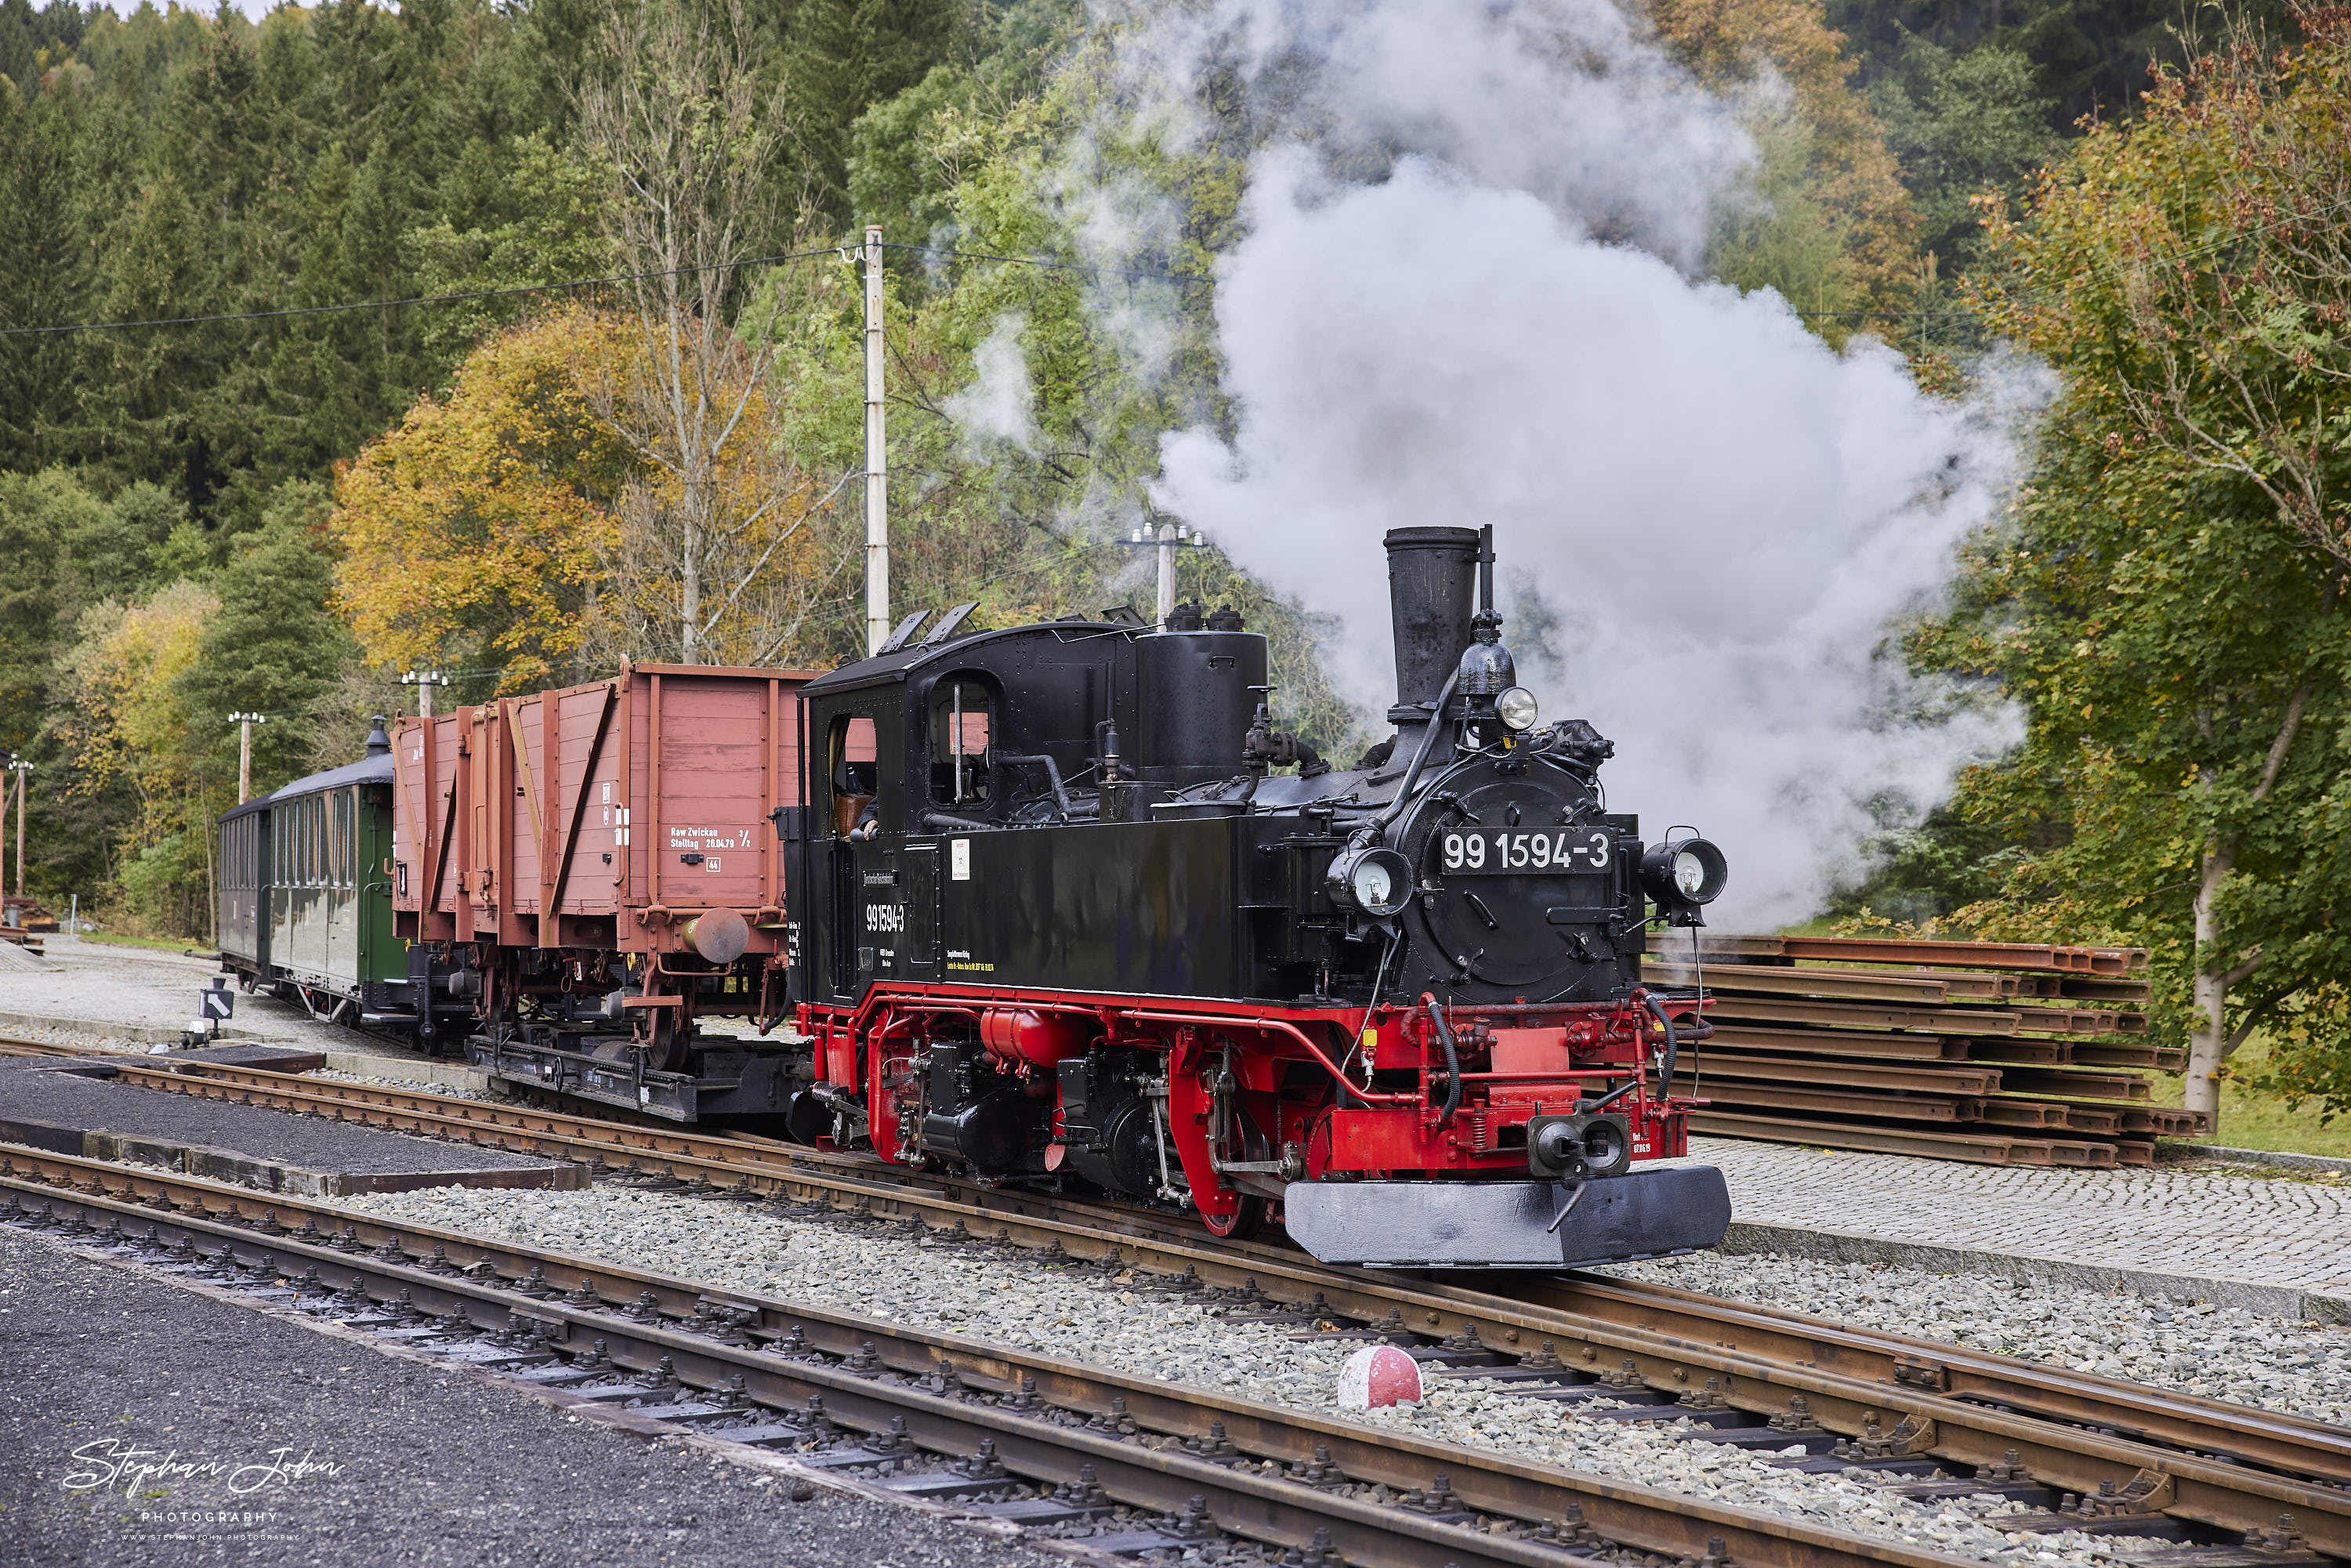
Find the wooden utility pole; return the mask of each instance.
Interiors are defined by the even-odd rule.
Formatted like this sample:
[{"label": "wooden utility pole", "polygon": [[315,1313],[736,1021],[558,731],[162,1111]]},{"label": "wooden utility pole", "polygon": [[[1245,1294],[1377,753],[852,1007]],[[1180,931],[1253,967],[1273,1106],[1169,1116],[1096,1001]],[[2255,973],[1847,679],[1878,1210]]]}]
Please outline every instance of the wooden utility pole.
[{"label": "wooden utility pole", "polygon": [[1170,619],[1176,601],[1176,549],[1180,531],[1173,522],[1163,524],[1158,531],[1156,612],[1155,624],[1165,627]]},{"label": "wooden utility pole", "polygon": [[878,226],[867,226],[864,250],[866,413],[866,613],[869,657],[879,653],[891,631],[884,409],[883,404],[883,230]]},{"label": "wooden utility pole", "polygon": [[405,673],[399,678],[400,684],[415,686],[419,692],[420,716],[428,719],[433,716],[433,701],[431,694],[434,686],[449,686],[453,678],[444,673],[436,671],[413,670]]},{"label": "wooden utility pole", "polygon": [[1157,557],[1156,611],[1155,624],[1164,629],[1171,617],[1176,601],[1179,549],[1206,548],[1206,541],[1195,531],[1183,525],[1168,522],[1160,524],[1155,531],[1137,527],[1126,544],[1145,549],[1155,549]]},{"label": "wooden utility pole", "polygon": [[20,899],[25,894],[26,821],[28,800],[28,776],[34,765],[20,759],[10,764],[11,770],[16,774],[16,894]]},{"label": "wooden utility pole", "polygon": [[240,726],[240,756],[238,778],[238,804],[244,804],[250,800],[250,786],[253,726],[266,722],[266,716],[258,713],[237,712],[227,716]]}]

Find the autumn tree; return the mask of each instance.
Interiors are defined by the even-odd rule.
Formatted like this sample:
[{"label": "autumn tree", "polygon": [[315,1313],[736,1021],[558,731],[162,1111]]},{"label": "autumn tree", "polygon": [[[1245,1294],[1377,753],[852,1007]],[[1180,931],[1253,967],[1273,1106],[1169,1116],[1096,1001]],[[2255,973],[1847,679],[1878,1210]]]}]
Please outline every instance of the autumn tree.
[{"label": "autumn tree", "polygon": [[2351,653],[2341,601],[2351,562],[2351,419],[2342,408],[2351,372],[2351,40],[2338,18],[2307,17],[2309,45],[2275,53],[2243,37],[2159,79],[2136,122],[2093,129],[2068,166],[2041,180],[2021,221],[1993,214],[1982,306],[1991,322],[2055,363],[2067,382],[2014,527],[1972,552],[1959,613],[1930,630],[1920,650],[1944,667],[1993,674],[2028,707],[2030,737],[2010,761],[1968,780],[1970,809],[2027,848],[1994,904],[1972,913],[1993,928],[2101,929],[2154,943],[2189,1057],[2188,1105],[2215,1113],[2223,1064],[2257,1029],[2307,1061],[2343,1062],[2351,1041],[2351,953],[2335,924],[2350,893],[2342,780],[2351,768]]},{"label": "autumn tree", "polygon": [[636,474],[636,461],[593,409],[590,388],[621,374],[601,366],[631,355],[637,341],[626,324],[569,308],[493,338],[462,364],[447,398],[423,397],[391,432],[339,471],[329,529],[339,549],[335,596],[371,663],[400,667],[441,664],[498,670],[498,689],[524,689],[570,674],[620,540],[615,505]]},{"label": "autumn tree", "polygon": [[[1645,8],[1664,43],[1711,88],[1741,95],[1760,154],[1756,203],[1727,214],[1708,259],[1720,277],[1742,288],[1773,287],[1836,341],[1850,329],[1847,312],[1897,317],[1917,283],[1917,220],[1880,126],[1850,80],[1856,64],[1825,24],[1815,0],[1647,0]],[[1782,90],[1753,91],[1768,75]]]},{"label": "autumn tree", "polygon": [[[349,618],[370,665],[395,668],[432,665],[475,674],[462,691],[513,690],[588,676],[623,656],[674,657],[678,584],[674,575],[677,473],[650,459],[615,429],[615,415],[650,426],[658,412],[623,400],[631,391],[650,394],[660,376],[639,362],[648,348],[638,322],[624,313],[569,307],[493,337],[462,364],[446,398],[423,397],[398,425],[339,472],[328,529],[337,550],[335,604]],[[738,405],[735,433],[704,469],[705,516],[753,520],[761,528],[759,570],[729,576],[698,610],[696,649],[707,658],[758,664],[800,653],[808,619],[831,579],[815,564],[828,494],[791,461],[768,388],[718,382],[718,392]]]},{"label": "autumn tree", "polygon": [[140,810],[115,874],[130,915],[158,931],[195,936],[208,933],[213,903],[211,818],[225,802],[217,798],[218,777],[207,774],[205,715],[189,702],[183,680],[200,657],[205,629],[219,609],[219,598],[201,583],[182,580],[130,606],[106,600],[85,612],[65,667],[69,705],[57,721],[78,762],[63,787],[77,795],[98,795],[120,783],[134,791]]}]

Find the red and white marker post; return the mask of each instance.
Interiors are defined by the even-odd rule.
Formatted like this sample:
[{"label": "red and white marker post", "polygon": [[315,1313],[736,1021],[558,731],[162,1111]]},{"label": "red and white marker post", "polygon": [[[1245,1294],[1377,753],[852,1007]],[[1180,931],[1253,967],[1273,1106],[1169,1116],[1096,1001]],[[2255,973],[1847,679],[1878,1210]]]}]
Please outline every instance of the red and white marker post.
[{"label": "red and white marker post", "polygon": [[1350,1356],[1340,1371],[1337,1399],[1342,1408],[1358,1410],[1418,1402],[1424,1395],[1417,1362],[1394,1345],[1379,1344],[1362,1348]]}]

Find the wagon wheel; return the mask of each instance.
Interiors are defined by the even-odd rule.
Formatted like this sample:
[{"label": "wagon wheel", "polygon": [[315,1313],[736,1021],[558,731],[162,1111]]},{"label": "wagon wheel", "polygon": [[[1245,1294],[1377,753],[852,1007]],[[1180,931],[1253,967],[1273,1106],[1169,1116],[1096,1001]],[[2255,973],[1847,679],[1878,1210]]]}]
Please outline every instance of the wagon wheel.
[{"label": "wagon wheel", "polygon": [[647,1067],[664,1071],[680,1071],[685,1066],[687,1032],[680,1024],[681,1008],[660,1007],[649,1009]]}]

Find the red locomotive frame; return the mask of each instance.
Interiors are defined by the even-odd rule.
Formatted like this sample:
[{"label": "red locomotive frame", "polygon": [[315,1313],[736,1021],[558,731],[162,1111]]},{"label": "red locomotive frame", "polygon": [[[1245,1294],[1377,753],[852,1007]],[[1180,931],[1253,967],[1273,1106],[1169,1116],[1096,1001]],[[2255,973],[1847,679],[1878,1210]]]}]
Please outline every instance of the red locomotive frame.
[{"label": "red locomotive frame", "polygon": [[[820,1081],[864,1101],[872,1151],[898,1164],[921,1165],[925,1157],[907,1134],[908,1114],[922,1106],[914,1070],[930,1036],[927,1020],[948,1016],[977,1030],[1004,1071],[1050,1094],[1050,1069],[1091,1048],[1124,1046],[1165,1055],[1167,1138],[1181,1158],[1186,1198],[1214,1233],[1230,1234],[1248,1219],[1252,1197],[1279,1202],[1285,1180],[1521,1175],[1526,1168],[1525,1128],[1535,1116],[1569,1113],[1620,1087],[1636,1161],[1686,1155],[1687,1113],[1703,1101],[1649,1094],[1648,1057],[1666,1041],[1644,991],[1623,1002],[1447,1009],[1461,1061],[1459,1101],[1446,1113],[1447,1072],[1430,999],[1364,1009],[1280,1009],[1235,1003],[967,987],[875,985],[856,1009],[802,1005],[798,1027],[814,1040]],[[1278,1157],[1255,1161],[1230,1146],[1226,1116],[1245,1113]],[[1347,1064],[1361,1060],[1374,1071],[1413,1074],[1410,1088],[1365,1088],[1345,1074]],[[1326,1076],[1321,1095],[1301,1095],[1284,1082],[1293,1067],[1312,1067]],[[1698,1000],[1656,998],[1677,1025],[1698,1021]],[[1230,1109],[1220,1109],[1214,1076],[1228,1070],[1238,1080]]]}]

